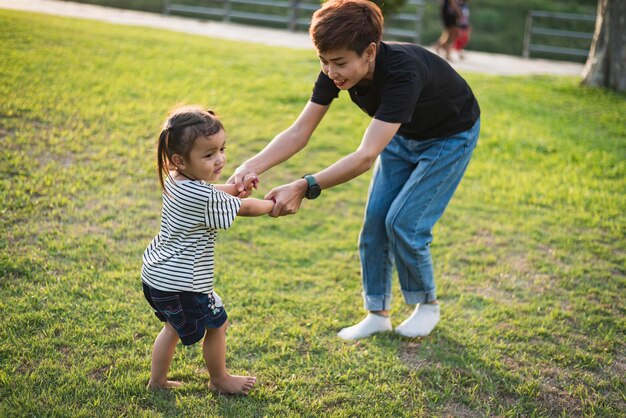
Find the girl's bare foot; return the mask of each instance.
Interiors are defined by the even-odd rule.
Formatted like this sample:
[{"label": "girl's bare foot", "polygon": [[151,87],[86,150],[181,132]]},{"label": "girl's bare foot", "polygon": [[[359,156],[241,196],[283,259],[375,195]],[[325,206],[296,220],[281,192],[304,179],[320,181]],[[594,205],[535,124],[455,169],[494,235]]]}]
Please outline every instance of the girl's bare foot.
[{"label": "girl's bare foot", "polygon": [[222,378],[211,378],[209,385],[209,389],[217,393],[224,394],[247,395],[256,382],[256,377],[252,376],[247,376],[227,375]]},{"label": "girl's bare foot", "polygon": [[179,381],[173,381],[167,380],[164,382],[159,382],[161,383],[153,382],[149,382],[147,386],[151,389],[171,389],[180,387],[184,384],[183,383]]}]

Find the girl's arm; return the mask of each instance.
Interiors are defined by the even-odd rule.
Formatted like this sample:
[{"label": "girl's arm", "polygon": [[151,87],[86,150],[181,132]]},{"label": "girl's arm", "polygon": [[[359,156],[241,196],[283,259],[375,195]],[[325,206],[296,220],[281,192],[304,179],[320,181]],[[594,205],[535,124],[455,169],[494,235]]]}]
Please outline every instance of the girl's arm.
[{"label": "girl's arm", "polygon": [[263,150],[253,157],[244,162],[235,172],[230,178],[227,183],[236,185],[238,191],[243,191],[243,178],[247,175],[253,173],[260,174],[288,159],[306,146],[312,134],[326,113],[329,107],[317,104],[309,101],[295,122],[287,129],[276,136]]},{"label": "girl's arm", "polygon": [[[244,216],[248,217],[265,215],[270,213],[273,209],[275,203],[271,200],[263,200],[252,198],[242,198],[240,208],[238,212],[238,216]],[[212,184],[215,188],[233,196],[237,196],[238,193],[234,184]]]},{"label": "girl's arm", "polygon": [[265,215],[270,213],[274,207],[274,201],[270,200],[263,200],[252,198],[241,199],[241,205],[237,216],[244,216],[248,217]]},{"label": "girl's arm", "polygon": [[[389,123],[373,119],[366,131],[362,141],[357,150],[341,159],[313,176],[322,189],[330,188],[348,181],[370,169],[378,156],[389,143],[401,125],[400,123]],[[270,216],[277,216],[296,213],[307,190],[307,182],[303,179],[299,179],[291,183],[276,188],[266,195],[266,199],[273,199],[276,204]]]},{"label": "girl's arm", "polygon": [[250,174],[246,176],[242,179],[243,187],[243,191],[238,191],[235,184],[212,184],[215,188],[224,192],[230,195],[235,196],[241,198],[245,198],[251,195],[253,189],[258,189],[258,177],[254,174]]},{"label": "girl's arm", "polygon": [[237,196],[238,194],[234,184],[213,184],[213,187],[228,194],[232,196]]}]

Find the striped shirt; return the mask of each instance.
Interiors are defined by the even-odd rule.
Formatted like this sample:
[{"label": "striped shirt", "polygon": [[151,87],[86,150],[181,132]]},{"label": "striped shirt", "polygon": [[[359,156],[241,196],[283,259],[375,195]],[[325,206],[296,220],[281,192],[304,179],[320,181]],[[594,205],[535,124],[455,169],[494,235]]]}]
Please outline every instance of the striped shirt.
[{"label": "striped shirt", "polygon": [[232,225],[241,205],[241,200],[217,189],[213,186],[202,181],[177,181],[167,178],[165,182],[165,188],[167,192],[163,194],[163,204],[160,231],[144,252],[141,276],[144,283],[153,288],[164,291],[175,292],[185,291],[201,293],[211,293],[213,289],[214,257],[215,242],[218,229],[227,229]]}]

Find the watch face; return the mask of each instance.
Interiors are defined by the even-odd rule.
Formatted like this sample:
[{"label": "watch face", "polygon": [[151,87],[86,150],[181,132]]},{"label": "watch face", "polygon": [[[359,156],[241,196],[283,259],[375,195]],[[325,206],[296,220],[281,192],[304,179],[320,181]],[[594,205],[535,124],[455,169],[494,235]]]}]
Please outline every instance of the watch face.
[{"label": "watch face", "polygon": [[315,180],[315,178],[311,175],[306,175],[302,177],[307,181],[308,185],[308,187],[305,194],[305,197],[310,200],[317,198],[321,193],[321,189],[320,187]]},{"label": "watch face", "polygon": [[307,196],[305,196],[309,199],[314,199],[318,197],[321,193],[321,189],[318,184],[313,184],[315,185],[310,186],[307,191]]}]

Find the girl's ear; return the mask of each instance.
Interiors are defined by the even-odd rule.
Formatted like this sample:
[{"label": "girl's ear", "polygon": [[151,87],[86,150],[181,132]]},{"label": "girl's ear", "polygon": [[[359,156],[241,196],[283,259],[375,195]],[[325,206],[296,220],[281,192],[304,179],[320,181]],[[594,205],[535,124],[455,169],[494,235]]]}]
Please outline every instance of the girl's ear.
[{"label": "girl's ear", "polygon": [[172,155],[172,162],[175,167],[175,168],[184,170],[186,168],[184,159],[181,155],[177,154],[173,154],[175,155]]}]

